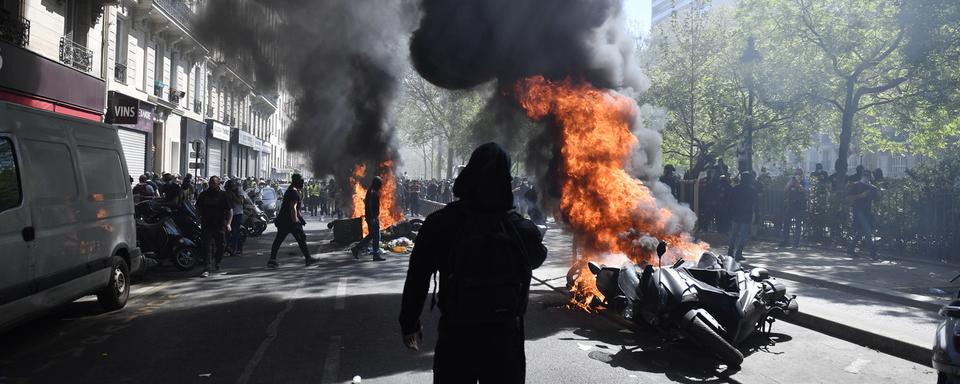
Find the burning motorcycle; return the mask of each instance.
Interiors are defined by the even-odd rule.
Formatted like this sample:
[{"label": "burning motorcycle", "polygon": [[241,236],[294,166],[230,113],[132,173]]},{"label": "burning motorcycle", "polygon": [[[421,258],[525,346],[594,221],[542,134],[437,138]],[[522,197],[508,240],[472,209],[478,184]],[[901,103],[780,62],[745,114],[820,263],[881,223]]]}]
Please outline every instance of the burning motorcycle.
[{"label": "burning motorcycle", "polygon": [[[762,268],[755,268],[747,272],[731,257],[720,257],[705,252],[696,267],[686,267],[682,259],[673,265],[656,269],[649,265],[642,269],[628,262],[620,268],[609,267],[590,262],[589,269],[596,277],[596,287],[605,297],[603,304],[609,309],[618,312],[633,322],[648,324],[667,335],[681,337],[698,344],[730,365],[739,366],[743,360],[743,354],[734,347],[756,332],[771,327],[776,318],[787,316],[798,311],[796,296],[786,296],[786,288]],[[656,252],[660,259],[666,252],[666,243],[660,242]]]},{"label": "burning motorcycle", "polygon": [[[943,384],[960,383],[960,292],[958,292],[957,299],[940,309],[939,314],[945,318],[943,322],[938,326],[933,348],[933,353],[932,364],[938,374],[938,384]],[[959,274],[950,281],[951,283],[960,278]]]}]

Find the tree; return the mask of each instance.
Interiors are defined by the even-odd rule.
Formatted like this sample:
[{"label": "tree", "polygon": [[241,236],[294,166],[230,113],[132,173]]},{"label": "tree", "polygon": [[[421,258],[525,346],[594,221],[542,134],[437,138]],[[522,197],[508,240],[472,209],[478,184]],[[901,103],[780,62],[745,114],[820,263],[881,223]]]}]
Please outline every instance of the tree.
[{"label": "tree", "polygon": [[[798,63],[810,70],[817,72],[821,81],[814,83],[807,98],[812,103],[827,106],[828,111],[839,116],[839,147],[835,172],[846,175],[851,142],[856,130],[858,113],[905,101],[919,95],[921,91],[911,86],[916,74],[915,67],[905,60],[906,30],[900,20],[900,1],[890,0],[745,0],[739,5],[743,20],[755,28],[758,35],[769,37],[769,46],[778,45],[772,51]],[[845,178],[837,178],[839,184]]]},{"label": "tree", "polygon": [[469,135],[469,126],[479,112],[482,105],[482,98],[477,92],[445,90],[431,84],[411,70],[402,80],[403,94],[401,104],[402,115],[406,116],[404,129],[409,143],[420,147],[426,158],[426,152],[423,148],[429,147],[433,148],[438,171],[434,175],[439,178],[443,176],[439,169],[445,169],[446,178],[452,178],[454,171],[454,159],[462,156],[462,148]]},{"label": "tree", "polygon": [[[668,161],[686,160],[692,177],[696,177],[713,159],[732,156],[737,148],[747,159],[745,168],[750,168],[755,151],[752,134],[781,143],[798,144],[806,142],[815,126],[806,124],[797,125],[806,108],[799,95],[803,94],[803,71],[793,70],[788,77],[778,73],[787,64],[775,60],[756,62],[749,74],[744,73],[740,60],[742,51],[749,37],[727,7],[710,7],[709,2],[699,1],[688,11],[675,14],[667,25],[656,31],[651,48],[645,53],[651,56],[646,69],[651,78],[652,88],[637,101],[667,109],[667,119],[664,134],[664,152]],[[778,156],[783,156],[783,146],[774,149]],[[748,89],[746,79],[753,80],[754,89]],[[760,151],[767,150],[767,146],[759,145]]]}]

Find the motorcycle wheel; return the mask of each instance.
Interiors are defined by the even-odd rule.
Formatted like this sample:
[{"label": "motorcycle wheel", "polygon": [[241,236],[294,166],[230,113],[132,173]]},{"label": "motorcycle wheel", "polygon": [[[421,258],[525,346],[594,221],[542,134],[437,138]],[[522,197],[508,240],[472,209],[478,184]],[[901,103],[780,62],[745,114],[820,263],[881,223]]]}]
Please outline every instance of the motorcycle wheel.
[{"label": "motorcycle wheel", "polygon": [[739,366],[742,364],[744,357],[742,353],[731,345],[698,317],[695,316],[687,330],[696,343],[700,344],[718,357],[724,362],[733,366]]},{"label": "motorcycle wheel", "polygon": [[172,256],[173,265],[180,271],[191,271],[197,264],[197,250],[193,247],[180,247],[175,250]]}]

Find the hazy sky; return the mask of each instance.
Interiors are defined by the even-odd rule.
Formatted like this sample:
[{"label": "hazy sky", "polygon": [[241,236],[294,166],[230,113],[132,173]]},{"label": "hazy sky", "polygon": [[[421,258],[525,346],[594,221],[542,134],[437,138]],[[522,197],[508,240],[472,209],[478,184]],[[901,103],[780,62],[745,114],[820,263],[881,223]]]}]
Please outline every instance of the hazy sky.
[{"label": "hazy sky", "polygon": [[632,30],[635,26],[639,27],[639,32],[645,35],[649,33],[651,22],[651,0],[625,0],[624,5],[629,20],[628,22]]}]

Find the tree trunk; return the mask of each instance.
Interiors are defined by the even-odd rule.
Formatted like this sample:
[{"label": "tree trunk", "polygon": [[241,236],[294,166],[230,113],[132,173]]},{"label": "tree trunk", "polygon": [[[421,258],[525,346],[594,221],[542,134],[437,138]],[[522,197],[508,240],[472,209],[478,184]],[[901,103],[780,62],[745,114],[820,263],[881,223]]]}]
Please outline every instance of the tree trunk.
[{"label": "tree trunk", "polygon": [[447,148],[446,177],[448,179],[453,179],[454,177],[453,173],[454,159],[455,153],[453,146],[448,144]]},{"label": "tree trunk", "polygon": [[443,162],[443,150],[444,148],[442,139],[439,137],[437,138],[436,153],[436,160],[435,158],[436,163],[435,172],[432,178],[440,179],[442,178]]},{"label": "tree trunk", "polygon": [[838,176],[835,181],[835,187],[839,190],[846,185],[848,163],[848,159],[854,124],[855,114],[858,108],[859,100],[856,94],[855,83],[855,79],[849,78],[846,85],[846,94],[841,122],[841,130],[838,148],[838,157],[834,169]]}]

